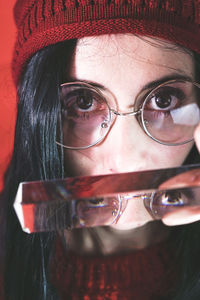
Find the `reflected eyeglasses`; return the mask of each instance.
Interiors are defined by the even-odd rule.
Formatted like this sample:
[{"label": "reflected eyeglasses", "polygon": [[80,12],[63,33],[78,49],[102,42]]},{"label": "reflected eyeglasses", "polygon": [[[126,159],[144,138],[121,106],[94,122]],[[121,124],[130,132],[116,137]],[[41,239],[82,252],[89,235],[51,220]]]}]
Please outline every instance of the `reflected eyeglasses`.
[{"label": "reflected eyeglasses", "polygon": [[63,132],[63,141],[57,141],[56,143],[64,148],[77,150],[86,149],[96,145],[103,141],[108,134],[117,117],[134,116],[146,134],[155,141],[161,144],[169,146],[175,146],[185,144],[192,141],[195,128],[200,121],[200,84],[188,80],[174,79],[163,83],[150,90],[143,91],[136,99],[133,110],[129,112],[121,112],[116,109],[116,102],[114,96],[108,91],[95,87],[88,83],[82,82],[73,82],[65,83],[60,86],[61,116]]}]

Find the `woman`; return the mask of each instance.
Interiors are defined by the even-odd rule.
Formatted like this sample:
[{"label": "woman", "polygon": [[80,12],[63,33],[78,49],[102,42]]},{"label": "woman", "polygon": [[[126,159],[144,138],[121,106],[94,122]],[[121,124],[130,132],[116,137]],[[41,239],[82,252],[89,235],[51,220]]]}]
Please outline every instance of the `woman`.
[{"label": "woman", "polygon": [[[200,245],[198,240],[199,228],[198,222],[178,227],[168,227],[159,222],[155,222],[139,198],[133,201],[127,201],[124,211],[118,222],[110,227],[99,227],[87,230],[83,229],[56,233],[47,233],[28,235],[22,232],[12,208],[18,185],[22,181],[44,180],[68,176],[105,174],[172,167],[187,163],[199,162],[199,111],[198,99],[200,76],[199,53],[200,55],[199,32],[199,4],[195,1],[57,1],[27,1],[18,0],[15,7],[15,18],[18,29],[18,36],[13,61],[13,75],[18,88],[19,103],[13,157],[5,179],[5,186],[2,196],[2,217],[4,221],[2,227],[4,279],[4,291],[5,299],[192,299],[199,299],[200,295],[199,279],[200,275],[199,255]],[[181,219],[181,224],[199,220],[199,212],[195,211],[194,217]]]}]

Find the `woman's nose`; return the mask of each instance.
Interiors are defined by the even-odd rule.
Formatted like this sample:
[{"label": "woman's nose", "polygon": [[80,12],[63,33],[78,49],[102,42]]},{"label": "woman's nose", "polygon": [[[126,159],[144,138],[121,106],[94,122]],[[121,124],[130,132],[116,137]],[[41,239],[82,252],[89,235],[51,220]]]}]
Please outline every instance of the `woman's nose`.
[{"label": "woman's nose", "polygon": [[107,168],[108,167],[110,171],[115,172],[127,172],[132,171],[143,168],[144,163],[142,157],[144,153],[146,147],[145,143],[146,139],[146,136],[134,116],[118,116],[115,121],[115,122],[111,128],[109,133],[106,137],[103,143],[104,151],[105,156],[104,157],[105,164],[103,165]]}]

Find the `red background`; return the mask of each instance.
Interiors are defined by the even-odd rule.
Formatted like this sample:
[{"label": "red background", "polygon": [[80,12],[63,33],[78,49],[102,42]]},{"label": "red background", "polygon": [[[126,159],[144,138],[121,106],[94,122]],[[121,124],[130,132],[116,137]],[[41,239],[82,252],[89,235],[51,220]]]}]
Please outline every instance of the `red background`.
[{"label": "red background", "polygon": [[11,72],[11,61],[16,32],[13,17],[13,12],[12,12],[15,0],[0,0],[0,40],[1,38],[0,47],[0,189],[2,189],[3,183],[2,181],[3,175],[8,164],[11,156],[13,145],[14,128],[16,115],[16,94],[15,87],[12,81]]}]

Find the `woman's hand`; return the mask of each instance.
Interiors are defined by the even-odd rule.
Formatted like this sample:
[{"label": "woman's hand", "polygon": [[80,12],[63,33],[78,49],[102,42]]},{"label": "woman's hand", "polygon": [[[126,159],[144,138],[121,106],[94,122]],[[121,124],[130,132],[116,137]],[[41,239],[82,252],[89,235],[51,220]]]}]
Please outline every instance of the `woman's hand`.
[{"label": "woman's hand", "polygon": [[[199,199],[199,204],[195,206],[185,207],[181,207],[172,212],[166,213],[162,219],[162,222],[167,225],[170,226],[186,224],[198,221],[200,220],[200,191],[196,197]],[[200,187],[200,169],[195,169],[193,170],[192,170],[176,176],[170,179],[164,183],[158,189],[172,188],[172,190],[174,186],[180,185],[180,189],[188,186],[194,186],[199,185]],[[197,148],[200,153],[200,124],[199,124],[195,132],[194,137]]]}]

